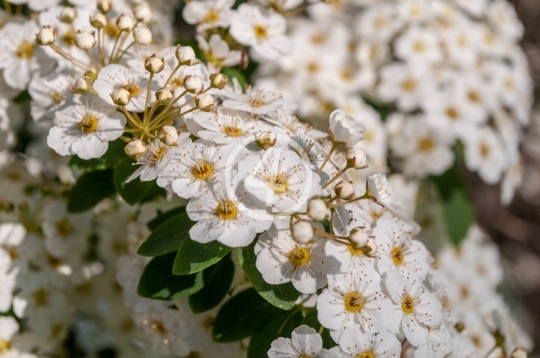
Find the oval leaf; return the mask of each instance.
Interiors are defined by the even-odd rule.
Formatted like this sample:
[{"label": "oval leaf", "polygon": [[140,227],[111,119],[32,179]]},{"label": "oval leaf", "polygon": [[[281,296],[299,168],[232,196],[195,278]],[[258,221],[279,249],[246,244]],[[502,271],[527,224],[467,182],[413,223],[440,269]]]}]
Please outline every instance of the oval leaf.
[{"label": "oval leaf", "polygon": [[68,201],[67,210],[73,213],[77,213],[85,211],[91,208],[105,198],[115,193],[115,188],[113,178],[113,169],[106,169],[108,170],[90,172],[83,174],[77,181],[75,185],[72,189]]},{"label": "oval leaf", "polygon": [[118,139],[114,141],[108,143],[108,148],[105,154],[99,158],[95,158],[87,160],[82,159],[75,155],[71,157],[69,164],[73,169],[84,171],[94,171],[107,169],[115,167],[122,159],[126,158],[126,155],[124,149],[125,144],[122,140]]},{"label": "oval leaf", "polygon": [[125,201],[130,205],[134,205],[140,202],[151,189],[154,184],[154,181],[141,181],[138,177],[127,184],[126,181],[138,167],[133,165],[136,162],[131,158],[127,157],[117,165],[114,170],[114,182],[116,190]]},{"label": "oval leaf", "polygon": [[173,273],[176,275],[186,275],[198,272],[214,264],[223,258],[232,249],[216,241],[205,244],[202,244],[190,239],[188,235],[183,241],[177,253],[176,259],[174,263]]},{"label": "oval leaf", "polygon": [[137,253],[142,256],[152,257],[166,254],[178,250],[187,234],[194,223],[189,218],[186,212],[182,212],[165,221],[158,226],[154,230],[138,249]]}]

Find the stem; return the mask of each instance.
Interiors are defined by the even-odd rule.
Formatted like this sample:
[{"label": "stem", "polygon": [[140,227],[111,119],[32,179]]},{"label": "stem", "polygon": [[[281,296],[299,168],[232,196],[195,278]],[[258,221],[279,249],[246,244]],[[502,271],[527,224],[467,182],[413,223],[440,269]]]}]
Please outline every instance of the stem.
[{"label": "stem", "polygon": [[119,54],[114,60],[115,63],[119,62],[121,58],[122,58],[129,48],[135,44],[135,42],[133,42],[127,46],[124,50],[122,50]]},{"label": "stem", "polygon": [[125,108],[124,106],[119,106],[118,108],[122,111],[125,116],[134,126],[138,128],[143,129],[139,123],[135,120]]},{"label": "stem", "polygon": [[67,53],[65,52],[55,44],[48,45],[64,58],[83,70],[87,70],[87,65],[76,59]]},{"label": "stem", "polygon": [[90,55],[89,50],[87,50],[85,51],[88,56],[93,64],[99,69],[100,66],[98,62],[96,62],[94,58]]},{"label": "stem", "polygon": [[352,199],[348,201],[342,202],[329,206],[329,208],[333,208],[341,206],[355,202],[360,200],[369,199],[373,200],[376,203],[382,206],[383,205],[379,203],[372,197],[366,192],[365,194],[359,197]]},{"label": "stem", "polygon": [[163,86],[163,88],[165,88],[173,77],[175,73],[176,73],[181,66],[179,63],[173,70],[171,73]]},{"label": "stem", "polygon": [[[313,227],[313,231],[319,234],[324,237],[341,244],[345,245],[349,245],[350,243],[347,237],[338,236],[327,233],[324,231],[317,228]],[[344,241],[341,240],[346,240]]]},{"label": "stem", "polygon": [[332,147],[330,151],[319,169],[317,172],[317,174],[320,174],[325,166],[329,160],[331,156],[335,150],[337,146],[337,143],[334,142]]},{"label": "stem", "polygon": [[112,61],[118,43],[121,36],[123,32],[121,31],[120,31],[116,38],[116,39],[114,43],[113,48],[109,57],[108,62],[109,64],[113,62]]},{"label": "stem", "polygon": [[100,27],[97,31],[97,42],[99,57],[101,65],[102,66],[106,65],[105,64],[105,56],[103,48],[104,44],[104,40],[102,36],[103,32],[101,28]]},{"label": "stem", "polygon": [[150,73],[150,74],[147,87],[147,91],[145,101],[144,115],[143,120],[143,124],[147,124],[149,120],[148,115],[148,109],[149,101],[151,90],[152,81],[154,76],[154,73]]},{"label": "stem", "polygon": [[346,166],[341,170],[329,181],[320,188],[324,189],[330,185],[333,182],[337,179],[343,174],[351,167],[347,166]]},{"label": "stem", "polygon": [[[167,112],[172,106],[186,94],[187,94],[187,90],[183,91],[181,94],[165,107],[163,111],[149,124],[151,124],[156,122],[165,116],[166,116],[172,113],[169,112],[168,114]],[[190,101],[186,101],[182,106],[190,102],[191,100]]]}]

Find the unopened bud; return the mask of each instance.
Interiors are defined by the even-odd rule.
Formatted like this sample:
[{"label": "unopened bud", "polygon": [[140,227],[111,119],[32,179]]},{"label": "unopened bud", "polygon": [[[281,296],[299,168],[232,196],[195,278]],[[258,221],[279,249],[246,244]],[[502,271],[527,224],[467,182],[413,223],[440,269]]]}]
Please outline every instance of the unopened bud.
[{"label": "unopened bud", "polygon": [[134,18],[128,15],[124,14],[121,14],[117,19],[116,23],[117,27],[120,31],[124,31],[128,32],[132,30],[134,27],[136,22],[135,22]]},{"label": "unopened bud", "polygon": [[111,97],[114,103],[121,106],[126,105],[130,102],[131,98],[131,93],[127,90],[123,88],[119,88],[115,90],[111,93]]},{"label": "unopened bud", "polygon": [[156,99],[160,104],[165,105],[170,104],[173,98],[173,93],[169,90],[165,88],[162,88],[156,91]]},{"label": "unopened bud", "polygon": [[364,230],[366,229],[362,227],[358,227],[352,229],[349,236],[349,239],[354,248],[362,248],[367,245],[370,236],[368,231]]},{"label": "unopened bud", "polygon": [[526,351],[520,348],[518,348],[514,350],[511,355],[510,358],[528,358],[528,355]]},{"label": "unopened bud", "polygon": [[104,14],[105,14],[112,10],[113,7],[112,2],[111,0],[97,0],[97,9]]},{"label": "unopened bud", "polygon": [[147,2],[142,2],[133,8],[133,12],[136,19],[141,22],[146,23],[150,23],[152,19],[153,15],[153,11]]},{"label": "unopened bud", "polygon": [[367,162],[367,157],[365,152],[362,148],[349,147],[347,150],[346,154],[347,166],[351,168],[359,169],[363,169],[368,167]]},{"label": "unopened bud", "polygon": [[158,134],[158,138],[162,140],[165,144],[170,145],[174,145],[177,141],[179,136],[176,128],[172,126],[166,126],[162,127]]},{"label": "unopened bud", "polygon": [[143,141],[142,141],[138,139],[134,139],[128,143],[124,148],[127,155],[137,158],[146,152],[146,146]]},{"label": "unopened bud", "polygon": [[346,200],[351,200],[354,196],[354,189],[352,183],[344,180],[340,182],[335,186],[335,191],[339,198]]},{"label": "unopened bud", "polygon": [[202,92],[204,87],[204,85],[203,81],[200,77],[193,75],[189,75],[184,78],[183,84],[186,91],[193,94],[198,94]]},{"label": "unopened bud", "polygon": [[161,72],[164,68],[165,64],[163,58],[159,58],[154,55],[152,55],[152,56],[146,59],[145,62],[145,69],[149,72],[154,74],[157,73]]},{"label": "unopened bud", "polygon": [[57,30],[54,28],[49,27],[51,26],[43,26],[40,30],[36,36],[36,41],[39,45],[46,46],[51,44],[55,42],[57,38]]},{"label": "unopened bud", "polygon": [[362,252],[367,256],[373,257],[376,255],[378,248],[377,244],[375,241],[374,237],[369,237],[369,238],[366,244],[362,249]]},{"label": "unopened bud", "polygon": [[83,77],[78,78],[72,88],[74,92],[80,94],[84,94],[91,90],[93,81],[90,77],[86,76],[81,76]]},{"label": "unopened bud", "polygon": [[195,104],[199,109],[203,111],[208,112],[212,111],[214,108],[214,96],[209,94],[203,93],[204,94],[199,94],[195,99]]},{"label": "unopened bud", "polygon": [[77,14],[76,9],[72,7],[64,7],[58,16],[59,21],[64,22],[62,23],[72,24],[72,23],[75,18]]},{"label": "unopened bud", "polygon": [[91,67],[85,71],[84,75],[94,80],[96,79],[98,74],[98,70],[94,67]]},{"label": "unopened bud", "polygon": [[143,45],[149,45],[152,41],[152,33],[150,29],[144,26],[139,26],[134,28],[133,33],[134,38],[136,43]]},{"label": "unopened bud", "polygon": [[224,74],[220,73],[214,73],[209,76],[211,84],[211,87],[215,88],[222,89],[224,88],[227,82],[227,78]]},{"label": "unopened bud", "polygon": [[321,221],[325,219],[327,214],[328,209],[327,208],[326,203],[321,199],[315,198],[317,199],[314,199],[310,200],[307,206],[307,214],[312,220],[317,221]]},{"label": "unopened bud", "polygon": [[93,31],[92,33],[84,31],[79,31],[76,35],[76,46],[82,50],[87,51],[91,49],[96,43],[96,41]]},{"label": "unopened bud", "polygon": [[189,66],[193,65],[197,63],[197,59],[194,51],[192,47],[188,46],[183,46],[179,45],[178,44],[175,52],[175,56],[179,62],[179,64]]},{"label": "unopened bud", "polygon": [[255,136],[255,144],[259,147],[265,150],[269,148],[274,146],[277,141],[277,136],[275,133],[269,132],[263,132],[261,133],[257,133],[253,136]]},{"label": "unopened bud", "polygon": [[99,29],[105,27],[107,24],[107,19],[105,15],[101,13],[97,13],[90,17],[90,24],[95,28]]},{"label": "unopened bud", "polygon": [[309,243],[312,239],[314,234],[313,229],[310,223],[304,220],[300,220],[291,225],[291,233],[293,240],[300,244],[305,244]]}]

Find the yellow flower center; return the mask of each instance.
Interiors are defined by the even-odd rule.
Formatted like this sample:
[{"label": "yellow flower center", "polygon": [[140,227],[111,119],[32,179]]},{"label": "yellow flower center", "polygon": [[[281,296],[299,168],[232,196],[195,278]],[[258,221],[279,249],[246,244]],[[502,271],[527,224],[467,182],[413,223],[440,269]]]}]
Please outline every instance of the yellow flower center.
[{"label": "yellow flower center", "polygon": [[203,323],[203,327],[208,331],[212,331],[212,329],[214,325],[215,321],[215,317],[211,316],[209,316],[201,323]]},{"label": "yellow flower center", "polygon": [[475,91],[470,90],[467,94],[468,99],[472,102],[476,103],[480,102],[480,95]]},{"label": "yellow flower center", "polygon": [[55,92],[53,92],[52,96],[52,100],[54,104],[58,105],[62,103],[63,102],[65,98],[64,97],[61,93]]},{"label": "yellow flower center", "polygon": [[0,353],[3,353],[9,350],[11,346],[11,343],[9,341],[5,340],[0,340]]},{"label": "yellow flower center", "polygon": [[435,146],[433,141],[432,139],[428,137],[424,137],[424,138],[419,139],[418,143],[418,147],[419,151],[424,152],[431,152]]},{"label": "yellow flower center", "polygon": [[388,24],[388,18],[386,17],[380,16],[375,19],[374,24],[377,29],[381,29],[387,26]]},{"label": "yellow flower center", "polygon": [[72,29],[70,29],[63,34],[61,38],[65,45],[70,46],[75,46],[76,44],[76,34],[74,30]]},{"label": "yellow flower center", "polygon": [[62,325],[58,324],[51,326],[50,337],[53,339],[59,338],[62,332],[64,327]]},{"label": "yellow flower center", "polygon": [[16,56],[22,59],[28,59],[32,57],[34,49],[34,45],[28,42],[24,41],[18,47],[16,51]]},{"label": "yellow flower center", "polygon": [[120,31],[117,27],[114,22],[108,22],[105,27],[105,32],[108,36],[113,38],[118,36],[120,32]]},{"label": "yellow flower center", "polygon": [[288,187],[287,180],[283,176],[277,175],[275,176],[270,176],[267,181],[268,182],[271,189],[277,194],[281,194],[287,191]]},{"label": "yellow flower center", "polygon": [[453,107],[448,107],[446,110],[446,114],[451,120],[455,120],[458,119],[459,115],[459,114],[458,110]]},{"label": "yellow flower center", "polygon": [[357,357],[354,358],[376,358],[375,354],[371,351],[368,351],[361,353],[355,356]]},{"label": "yellow flower center", "polygon": [[253,29],[256,37],[259,39],[266,39],[268,35],[266,27],[265,27],[261,25],[255,25]]},{"label": "yellow flower center", "polygon": [[203,22],[210,23],[214,23],[219,20],[219,12],[214,9],[210,9],[207,13],[203,20]]},{"label": "yellow flower center", "polygon": [[344,302],[346,310],[350,312],[357,312],[361,310],[364,306],[365,300],[362,295],[355,291],[348,293],[345,297]]},{"label": "yellow flower center", "polygon": [[36,306],[40,307],[41,306],[45,306],[48,304],[50,295],[48,291],[47,291],[43,288],[39,288],[41,289],[36,290],[33,295],[34,301]]},{"label": "yellow flower center", "polygon": [[362,256],[363,254],[362,250],[360,248],[356,249],[351,246],[353,245],[348,245],[347,248],[351,255],[356,256]]},{"label": "yellow flower center", "polygon": [[98,121],[96,117],[93,115],[88,113],[83,116],[83,117],[81,121],[80,121],[78,125],[80,129],[83,133],[88,133],[95,132],[97,128]]},{"label": "yellow flower center", "polygon": [[401,85],[402,89],[408,92],[411,92],[415,90],[417,86],[416,82],[412,79],[408,79],[401,83]]},{"label": "yellow flower center", "polygon": [[489,156],[490,152],[490,148],[487,144],[483,143],[481,143],[480,148],[480,153],[482,157],[482,158],[486,159]]},{"label": "yellow flower center", "polygon": [[130,92],[130,93],[132,97],[136,97],[139,93],[140,92],[140,88],[137,85],[133,84],[126,84],[123,88]]},{"label": "yellow flower center", "polygon": [[321,33],[317,33],[312,36],[311,39],[314,44],[319,44],[319,45],[325,42],[326,41],[326,37],[325,34]]},{"label": "yellow flower center", "polygon": [[70,236],[73,232],[73,227],[70,222],[67,218],[62,219],[56,223],[56,229],[57,233],[60,237],[65,239],[66,238]]},{"label": "yellow flower center", "polygon": [[394,264],[398,266],[402,264],[404,259],[403,253],[401,248],[397,247],[394,247],[392,250],[391,254]]},{"label": "yellow flower center", "polygon": [[241,129],[237,127],[227,126],[224,131],[226,135],[234,137],[238,137],[239,136],[243,133]]},{"label": "yellow flower center", "polygon": [[234,219],[237,215],[237,208],[233,202],[229,200],[223,200],[221,201],[220,201],[216,209],[216,214],[220,219],[225,220]]},{"label": "yellow flower center", "polygon": [[417,41],[413,44],[413,48],[415,52],[420,53],[424,52],[426,50],[426,46],[424,42],[422,41]]},{"label": "yellow flower center", "polygon": [[414,302],[413,298],[409,295],[407,293],[403,299],[401,306],[402,306],[402,309],[405,314],[409,314],[413,313],[414,307]]},{"label": "yellow flower center", "polygon": [[151,162],[155,163],[162,159],[165,155],[167,152],[167,148],[165,147],[160,147],[160,148],[153,152],[152,156],[150,158]]},{"label": "yellow flower center", "polygon": [[192,173],[194,177],[200,180],[206,180],[211,176],[213,172],[213,168],[209,162],[205,161],[198,161],[197,164],[192,167]]},{"label": "yellow flower center", "polygon": [[310,254],[308,250],[306,248],[297,246],[290,252],[289,257],[290,262],[296,267],[299,267],[304,265],[308,263],[310,258]]}]

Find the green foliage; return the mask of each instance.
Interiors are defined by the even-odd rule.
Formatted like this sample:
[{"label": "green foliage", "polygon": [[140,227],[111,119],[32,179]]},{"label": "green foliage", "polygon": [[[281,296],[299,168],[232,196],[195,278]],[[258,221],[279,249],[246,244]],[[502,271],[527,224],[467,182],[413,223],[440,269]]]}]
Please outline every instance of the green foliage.
[{"label": "green foliage", "polygon": [[239,81],[238,82],[244,91],[245,90],[247,82],[246,78],[242,73],[242,72],[235,68],[230,67],[232,68],[224,68],[220,71],[225,75],[226,75],[231,82],[232,82],[234,77],[235,78]]},{"label": "green foliage", "polygon": [[173,273],[176,275],[186,275],[198,272],[216,263],[224,257],[231,249],[217,241],[213,241],[209,243],[202,244],[192,240],[187,236],[183,241],[178,250],[174,264]]},{"label": "green foliage", "polygon": [[263,279],[262,275],[256,267],[256,256],[254,252],[254,247],[256,242],[255,240],[252,244],[244,248],[240,248],[237,250],[239,261],[246,275],[258,293],[273,305],[284,310],[290,310],[295,304],[300,294],[290,282],[277,285],[273,285],[269,284]]},{"label": "green foliage", "polygon": [[186,206],[181,206],[183,207],[178,207],[165,212],[158,210],[157,216],[145,224],[150,231],[154,231],[156,228],[169,219],[177,215],[186,211]]},{"label": "green foliage", "polygon": [[203,276],[202,272],[191,275],[177,276],[172,274],[172,269],[175,257],[175,252],[164,255],[155,257],[146,266],[141,276],[137,290],[138,294],[143,297],[162,300],[174,300],[191,295],[202,289],[204,285]]},{"label": "green foliage", "polygon": [[80,177],[72,189],[68,201],[67,209],[69,212],[76,213],[83,212],[93,207],[103,199],[115,193],[115,188],[113,178],[113,169],[105,169],[107,170],[87,172]]},{"label": "green foliage", "polygon": [[235,267],[230,255],[226,255],[223,259],[216,264],[205,269],[203,272],[204,288],[189,297],[189,302],[191,310],[195,313],[199,313],[207,311],[213,308],[219,304],[227,294],[233,279]]},{"label": "green foliage", "polygon": [[117,164],[114,170],[114,182],[116,190],[121,197],[130,205],[134,205],[138,203],[142,200],[155,184],[155,181],[141,181],[138,177],[126,184],[126,180],[137,170],[138,166],[132,165],[136,162],[131,158],[126,156],[124,159]]},{"label": "green foliage", "polygon": [[113,168],[124,158],[126,157],[124,150],[125,143],[122,140],[118,139],[109,143],[109,146],[107,151],[102,157],[85,160],[75,155],[72,156],[70,160],[69,165],[74,169],[86,172],[90,171],[105,170],[103,169]]},{"label": "green foliage", "polygon": [[472,204],[467,192],[466,186],[463,179],[460,174],[455,168],[452,168],[440,176],[433,178],[435,184],[438,192],[443,215],[444,223],[449,237],[453,244],[457,246],[461,243],[466,236],[470,227],[474,221],[474,212]]},{"label": "green foliage", "polygon": [[33,99],[27,90],[25,90],[21,92],[13,99],[14,103],[20,104],[24,103],[29,102]]},{"label": "green foliage", "polygon": [[144,256],[153,257],[177,251],[181,245],[183,240],[187,237],[187,241],[191,241],[187,235],[194,223],[189,218],[186,212],[184,211],[167,219],[160,223],[153,221],[159,218],[153,219],[150,223],[158,224],[146,240],[139,248],[137,252],[139,255]]}]

